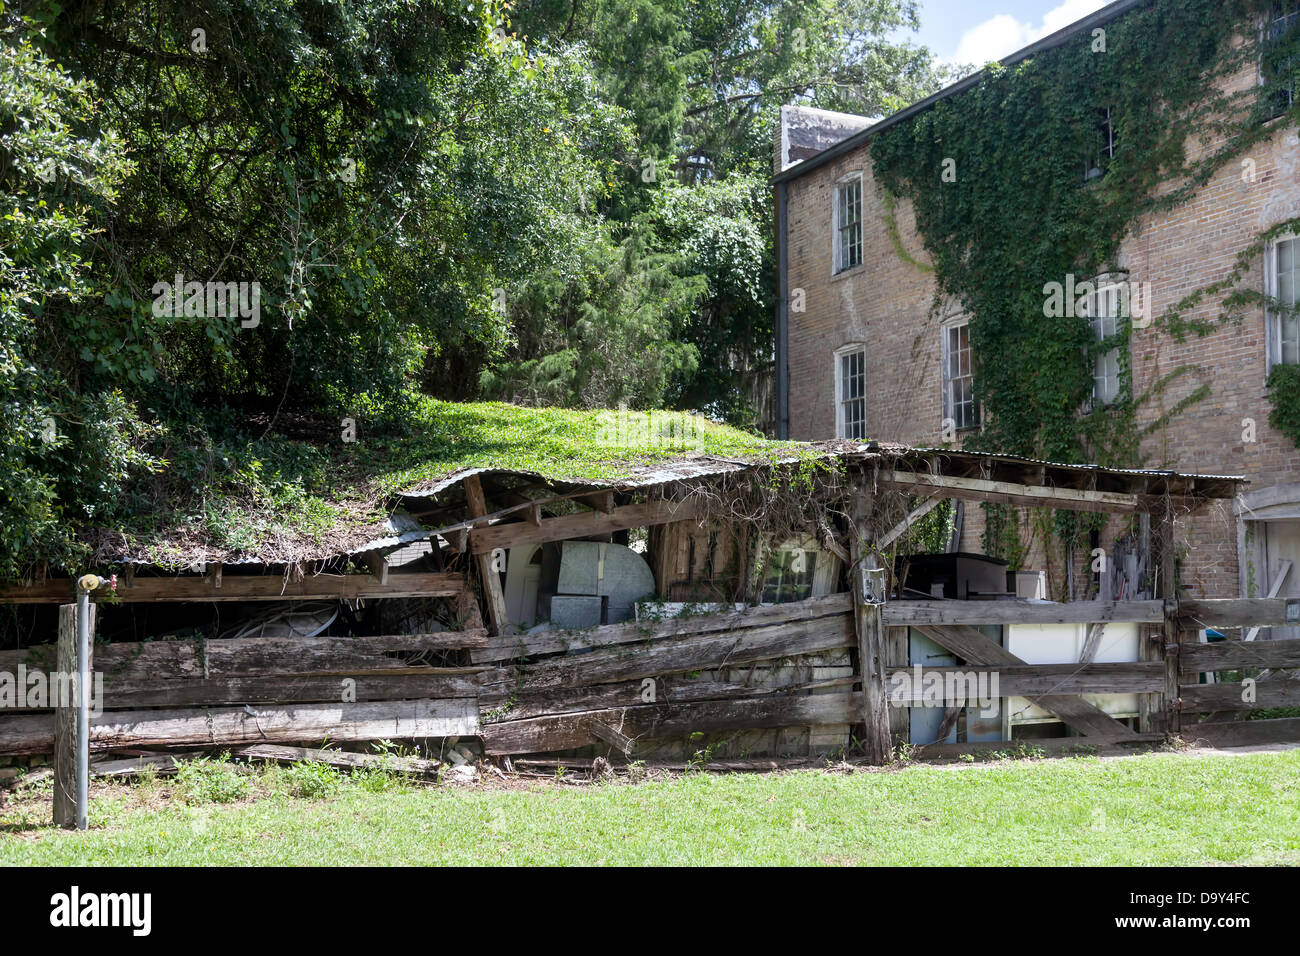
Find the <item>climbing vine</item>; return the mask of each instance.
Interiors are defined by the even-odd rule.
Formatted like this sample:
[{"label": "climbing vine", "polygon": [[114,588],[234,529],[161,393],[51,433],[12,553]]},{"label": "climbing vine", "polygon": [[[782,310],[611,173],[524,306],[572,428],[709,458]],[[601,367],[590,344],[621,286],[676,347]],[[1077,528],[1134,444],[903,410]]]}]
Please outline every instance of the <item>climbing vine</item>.
[{"label": "climbing vine", "polygon": [[[1123,466],[1140,464],[1140,437],[1135,412],[1147,396],[1135,397],[1126,382],[1112,403],[1090,409],[1094,358],[1128,342],[1129,323],[1099,341],[1082,315],[1044,316],[1047,284],[1088,281],[1102,274],[1125,279],[1117,259],[1122,240],[1136,232],[1142,217],[1183,204],[1223,166],[1275,131],[1268,122],[1300,56],[1297,32],[1266,39],[1249,27],[1272,9],[1268,0],[1157,0],[1106,25],[1104,36],[1087,33],[1008,69],[993,66],[975,86],[872,138],[872,162],[887,195],[911,200],[920,236],[937,278],[936,302],[954,299],[971,319],[971,341],[976,355],[997,358],[975,364],[976,389],[985,411],[985,430],[971,444],[1024,455]],[[1272,66],[1262,86],[1226,82],[1261,59]],[[1107,117],[1114,140],[1113,156],[1102,149]],[[1085,160],[1091,156],[1100,175],[1085,179]],[[1244,295],[1224,305],[1244,305]]]},{"label": "climbing vine", "polygon": [[[1134,467],[1143,465],[1142,439],[1210,392],[1203,384],[1166,409],[1162,395],[1192,369],[1180,366],[1161,375],[1139,396],[1132,393],[1127,344],[1137,315],[1150,324],[1150,291],[1132,283],[1118,258],[1122,241],[1136,234],[1144,217],[1183,205],[1218,172],[1268,137],[1300,115],[1293,100],[1300,66],[1300,30],[1261,30],[1274,5],[1266,0],[1157,0],[1007,69],[993,64],[974,86],[875,136],[869,143],[891,241],[898,248],[895,202],[901,197],[911,201],[918,233],[936,276],[935,311],[955,302],[970,319],[976,393],[982,403],[984,428],[967,446],[1059,461]],[[1292,221],[1269,229],[1239,255],[1230,275],[1176,303],[1151,326],[1178,337],[1206,333],[1266,299],[1259,293],[1235,287],[1270,238],[1296,226]],[[1102,277],[1126,285],[1121,314],[1115,333],[1100,339],[1070,301],[1064,310],[1049,308],[1049,291]],[[1092,402],[1094,360],[1118,347],[1121,365],[1119,393],[1107,404]],[[1018,528],[1003,509],[987,513],[986,547],[1018,559]],[[1057,513],[1053,536],[1072,548],[1099,522],[1097,517]],[[1222,295],[1221,314],[1211,320],[1186,315],[1212,295]],[[1300,431],[1299,398],[1274,415]],[[1273,394],[1297,394],[1287,372],[1280,373]],[[1138,413],[1146,403],[1158,403],[1160,414],[1139,424]],[[1261,84],[1231,81],[1261,71]]]}]

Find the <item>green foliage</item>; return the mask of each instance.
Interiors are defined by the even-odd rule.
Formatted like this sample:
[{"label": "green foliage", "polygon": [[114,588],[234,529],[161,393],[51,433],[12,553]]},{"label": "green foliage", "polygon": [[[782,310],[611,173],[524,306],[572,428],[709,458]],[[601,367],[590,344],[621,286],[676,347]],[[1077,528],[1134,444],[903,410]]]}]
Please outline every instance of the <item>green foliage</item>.
[{"label": "green foliage", "polygon": [[0,502],[0,577],[11,577],[21,572],[24,560],[40,556],[59,562],[71,562],[81,552],[70,526],[115,512],[114,497],[132,471],[151,469],[157,463],[138,449],[149,430],[116,389],[72,387],[82,371],[74,352],[85,339],[76,327],[62,327],[54,317],[62,309],[78,309],[97,289],[86,260],[96,217],[116,198],[118,185],[131,169],[118,136],[94,131],[97,107],[89,83],[75,80],[38,51],[27,34],[9,27],[0,36],[0,211],[0,393],[4,430],[0,448],[0,470],[5,476]]},{"label": "green foliage", "polygon": [[290,795],[301,798],[312,799],[333,796],[339,791],[343,781],[343,777],[339,770],[322,762],[314,761],[301,761],[293,764],[285,770],[285,777]]},{"label": "green foliage", "polygon": [[[1269,5],[1255,0],[1157,0],[1107,25],[1105,52],[1095,52],[1088,33],[1008,69],[993,66],[977,85],[871,140],[872,159],[889,192],[911,199],[924,246],[936,271],[940,299],[953,301],[970,316],[975,354],[998,360],[977,362],[975,386],[985,412],[985,432],[974,441],[983,447],[1059,461],[1094,461],[1111,465],[1136,465],[1135,409],[1140,402],[1126,388],[1114,404],[1079,414],[1090,405],[1093,358],[1127,342],[1128,327],[1099,342],[1083,317],[1044,318],[1046,284],[1118,272],[1116,258],[1121,241],[1133,232],[1142,216],[1183,202],[1231,158],[1270,132],[1259,121],[1258,103],[1273,95],[1274,86],[1226,93],[1219,84],[1259,55],[1259,41],[1248,28],[1245,43],[1233,45],[1235,32]],[[1109,107],[1118,145],[1101,178],[1084,183],[1084,158],[1096,154],[1098,116]],[[1188,154],[1185,145],[1212,131],[1224,141],[1204,153]],[[956,181],[943,182],[944,160],[955,161]],[[1282,41],[1292,50],[1296,37]]]},{"label": "green foliage", "polygon": [[177,763],[176,788],[178,794],[185,802],[193,804],[234,802],[248,796],[251,788],[249,778],[242,768],[230,762],[229,755],[224,753],[216,757],[199,757]]},{"label": "green foliage", "polygon": [[[767,187],[776,110],[791,98],[871,110],[927,92],[937,82],[924,51],[898,48],[886,37],[916,20],[911,0],[689,2],[678,0],[535,1],[517,12],[497,0],[369,0],[346,4],[257,0],[109,1],[88,5],[19,0],[0,11],[0,402],[1,406],[0,580],[16,577],[41,558],[67,568],[95,559],[101,543],[120,533],[165,561],[161,528],[188,545],[252,552],[268,540],[320,539],[346,508],[374,513],[372,494],[399,475],[428,474],[456,454],[417,459],[393,445],[471,447],[482,464],[507,464],[499,434],[416,432],[430,410],[422,398],[504,397],[531,404],[695,408],[734,423],[751,425],[750,370],[770,360],[772,263]],[[177,275],[182,282],[257,283],[258,316],[168,316],[161,308]],[[458,416],[440,405],[434,418],[485,428],[498,414]],[[356,420],[363,442],[340,443],[338,422]],[[854,106],[836,84],[858,84]]]},{"label": "green foliage", "polygon": [[1277,365],[1272,370],[1267,381],[1269,399],[1272,405],[1268,422],[1300,448],[1300,365]]}]

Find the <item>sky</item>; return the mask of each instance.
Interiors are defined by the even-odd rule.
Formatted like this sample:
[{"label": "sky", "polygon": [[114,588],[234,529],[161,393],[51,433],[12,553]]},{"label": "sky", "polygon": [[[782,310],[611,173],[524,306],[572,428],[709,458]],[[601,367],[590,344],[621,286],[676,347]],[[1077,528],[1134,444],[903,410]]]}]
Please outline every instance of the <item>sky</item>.
[{"label": "sky", "polygon": [[921,28],[917,34],[905,34],[915,43],[929,47],[938,59],[952,63],[981,65],[1011,53],[1105,6],[1108,0],[919,0]]}]

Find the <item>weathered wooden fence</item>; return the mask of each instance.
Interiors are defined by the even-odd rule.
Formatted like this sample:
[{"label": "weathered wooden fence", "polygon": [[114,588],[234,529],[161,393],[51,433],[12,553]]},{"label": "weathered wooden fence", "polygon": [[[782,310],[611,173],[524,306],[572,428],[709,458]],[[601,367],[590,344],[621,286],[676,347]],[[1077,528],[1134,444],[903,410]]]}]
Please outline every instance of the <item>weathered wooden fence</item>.
[{"label": "weathered wooden fence", "polygon": [[[1195,642],[1195,630],[1295,624],[1300,602],[1277,600],[1079,602],[1053,605],[1010,601],[895,601],[868,606],[844,593],[794,603],[570,631],[495,636],[476,624],[448,632],[358,637],[236,638],[98,645],[94,669],[103,676],[103,713],[92,720],[90,746],[96,751],[157,747],[231,747],[253,744],[416,738],[479,737],[488,756],[559,753],[591,747],[628,756],[688,755],[706,743],[749,733],[773,734],[754,748],[780,749],[780,731],[800,729],[808,751],[835,749],[853,737],[885,746],[906,733],[906,706],[920,706],[920,696],[892,691],[893,677],[907,667],[907,631],[913,627],[956,657],[958,665],[922,670],[942,677],[951,672],[998,674],[1000,697],[1027,696],[1076,733],[1058,744],[1138,744],[1172,734],[1220,745],[1300,738],[1300,719],[1240,720],[1252,710],[1300,705],[1300,682],[1286,679],[1300,664],[1300,641],[1234,640],[1208,644]],[[1092,629],[1080,660],[1069,664],[1029,664],[975,628],[992,624],[1088,624]],[[56,733],[52,712],[30,710],[0,715],[0,755],[49,753]],[[1091,659],[1103,629],[1113,622],[1142,627],[1141,660],[1101,664]],[[1139,694],[1145,704],[1136,729],[1099,710],[1083,694]],[[51,669],[53,644],[0,653],[0,673]],[[432,666],[416,654],[457,651],[458,666]],[[931,752],[980,749],[978,744],[939,744]],[[862,632],[874,619],[879,622],[880,638]],[[1234,682],[1200,683],[1211,672]]]}]

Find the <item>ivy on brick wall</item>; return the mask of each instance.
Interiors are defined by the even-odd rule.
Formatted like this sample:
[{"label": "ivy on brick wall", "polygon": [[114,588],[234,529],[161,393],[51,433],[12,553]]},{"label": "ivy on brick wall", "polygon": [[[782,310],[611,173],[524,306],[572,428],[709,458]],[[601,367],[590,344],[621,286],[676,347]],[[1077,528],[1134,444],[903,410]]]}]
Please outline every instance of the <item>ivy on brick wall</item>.
[{"label": "ivy on brick wall", "polygon": [[1277,365],[1272,370],[1267,381],[1269,396],[1273,407],[1269,417],[1270,424],[1284,434],[1296,445],[1300,447],[1300,365]]},{"label": "ivy on brick wall", "polygon": [[[935,307],[955,301],[970,319],[976,390],[983,407],[985,427],[967,445],[1066,462],[1089,461],[1122,468],[1142,465],[1141,438],[1210,393],[1204,386],[1164,409],[1158,421],[1139,426],[1137,413],[1188,372],[1174,369],[1134,397],[1125,366],[1119,395],[1109,404],[1092,407],[1094,359],[1115,347],[1126,364],[1131,325],[1122,320],[1116,333],[1101,341],[1069,304],[1061,317],[1047,317],[1048,284],[1087,281],[1103,274],[1126,283],[1118,258],[1121,242],[1136,232],[1143,217],[1185,204],[1216,173],[1277,130],[1273,121],[1294,122],[1300,30],[1263,30],[1274,5],[1266,0],[1158,0],[1007,69],[993,64],[974,86],[871,138],[873,167],[887,194],[911,200],[921,241],[937,276]],[[1097,519],[1058,514],[1056,535],[1074,543]],[[1152,328],[1206,334],[1171,312]],[[1228,84],[1229,77],[1263,64],[1263,84]],[[1224,300],[1225,314],[1246,305],[1248,293],[1234,293]]]}]

